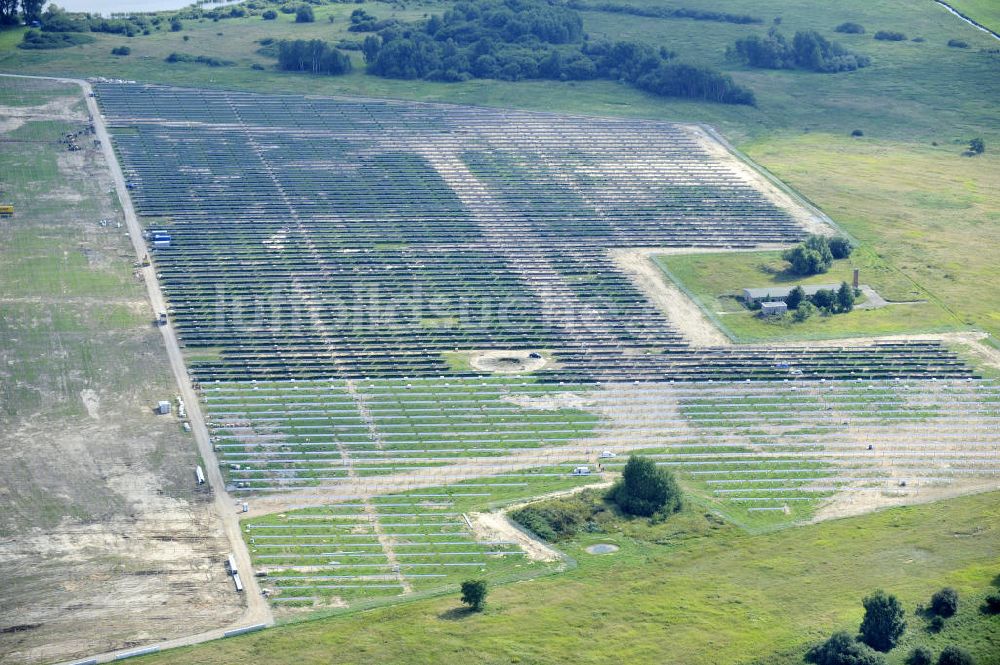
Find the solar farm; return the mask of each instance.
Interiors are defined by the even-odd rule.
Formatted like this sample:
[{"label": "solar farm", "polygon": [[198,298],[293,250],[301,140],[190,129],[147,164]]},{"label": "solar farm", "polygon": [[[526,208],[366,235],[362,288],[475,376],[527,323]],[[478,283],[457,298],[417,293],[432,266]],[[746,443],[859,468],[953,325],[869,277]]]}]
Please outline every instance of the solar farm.
[{"label": "solar farm", "polygon": [[241,528],[262,585],[276,608],[341,607],[454,586],[472,571],[493,580],[519,579],[560,565],[529,554],[512,536],[483,529],[475,514],[506,503],[610,479],[634,450],[672,468],[707,508],[749,528],[766,528],[995,485],[1000,462],[1000,385],[982,378],[937,339],[917,339],[813,345],[709,346],[695,345],[610,256],[613,248],[736,249],[792,244],[806,236],[809,212],[768,190],[743,162],[698,126],[373,100],[271,95],[107,83],[94,86],[135,206],[152,239],[150,254],[207,421],[213,447],[230,495],[249,507]]}]

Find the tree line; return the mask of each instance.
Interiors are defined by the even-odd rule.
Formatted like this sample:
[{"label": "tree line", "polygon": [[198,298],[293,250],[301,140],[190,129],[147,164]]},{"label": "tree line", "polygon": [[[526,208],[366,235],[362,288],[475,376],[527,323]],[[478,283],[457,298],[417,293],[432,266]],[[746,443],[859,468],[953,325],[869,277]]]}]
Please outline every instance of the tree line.
[{"label": "tree line", "polygon": [[732,104],[755,104],[753,92],[738,85],[728,76],[712,69],[673,62],[675,54],[669,50],[634,42],[592,42],[584,37],[581,15],[570,7],[551,5],[541,0],[476,0],[457,4],[449,11],[414,24],[393,24],[365,38],[362,48],[369,73],[390,78],[460,81],[481,78],[515,81],[527,79],[576,80],[620,80],[655,95],[693,98]]},{"label": "tree line", "polygon": [[315,74],[323,74],[336,75],[350,72],[352,67],[350,57],[324,41],[323,40],[283,40],[277,43],[277,55],[279,68],[286,71],[297,71]]},{"label": "tree line", "polygon": [[40,19],[45,0],[0,0],[0,25],[18,25],[22,16],[25,23],[30,23]]}]

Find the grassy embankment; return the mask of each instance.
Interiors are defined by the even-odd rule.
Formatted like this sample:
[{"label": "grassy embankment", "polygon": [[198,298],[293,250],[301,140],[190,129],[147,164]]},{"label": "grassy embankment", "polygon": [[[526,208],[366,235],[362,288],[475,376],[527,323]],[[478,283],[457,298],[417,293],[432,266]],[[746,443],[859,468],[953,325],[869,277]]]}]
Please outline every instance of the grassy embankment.
[{"label": "grassy embankment", "polygon": [[994,32],[1000,32],[1000,5],[991,0],[947,0],[947,4],[963,15],[969,17],[976,22],[986,27]]},{"label": "grassy embankment", "polygon": [[[1000,514],[996,494],[986,494],[927,505],[897,509],[755,536],[705,517],[700,510],[689,509],[657,527],[625,522],[608,533],[586,534],[562,546],[580,565],[565,574],[494,588],[485,614],[456,614],[457,597],[449,596],[274,629],[262,634],[168,653],[142,662],[219,664],[237,662],[270,663],[424,663],[428,662],[541,663],[671,662],[676,663],[796,663],[806,648],[836,629],[854,630],[862,616],[861,597],[878,586],[897,594],[906,605],[910,627],[903,644],[889,656],[895,665],[913,645],[963,644],[977,655],[979,665],[1000,663],[1000,626],[997,618],[980,615],[978,607],[997,579]],[[962,594],[961,611],[939,635],[929,634],[914,610],[946,583]],[[584,547],[599,542],[616,543],[622,550],[608,557],[585,554]]]}]

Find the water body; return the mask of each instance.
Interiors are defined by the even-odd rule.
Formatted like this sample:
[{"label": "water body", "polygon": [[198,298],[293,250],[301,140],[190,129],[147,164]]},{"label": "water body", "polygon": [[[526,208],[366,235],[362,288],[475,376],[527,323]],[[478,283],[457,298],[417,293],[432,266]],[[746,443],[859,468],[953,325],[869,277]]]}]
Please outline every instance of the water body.
[{"label": "water body", "polygon": [[[56,0],[55,4],[65,10],[72,12],[86,12],[108,16],[113,14],[151,12],[182,9],[193,4],[193,0]],[[212,2],[202,6],[207,9],[226,4],[232,4],[240,0],[227,0],[223,2]]]}]

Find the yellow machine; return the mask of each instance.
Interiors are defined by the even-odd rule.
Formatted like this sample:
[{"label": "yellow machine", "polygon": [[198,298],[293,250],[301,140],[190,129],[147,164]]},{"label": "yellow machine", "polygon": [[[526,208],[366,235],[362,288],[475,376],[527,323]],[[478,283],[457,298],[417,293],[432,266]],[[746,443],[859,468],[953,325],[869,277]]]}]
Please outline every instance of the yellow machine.
[{"label": "yellow machine", "polygon": [[13,216],[14,212],[14,205],[0,205],[0,216]]}]

